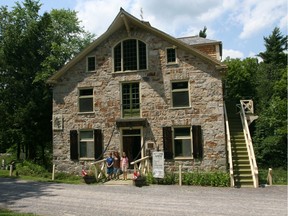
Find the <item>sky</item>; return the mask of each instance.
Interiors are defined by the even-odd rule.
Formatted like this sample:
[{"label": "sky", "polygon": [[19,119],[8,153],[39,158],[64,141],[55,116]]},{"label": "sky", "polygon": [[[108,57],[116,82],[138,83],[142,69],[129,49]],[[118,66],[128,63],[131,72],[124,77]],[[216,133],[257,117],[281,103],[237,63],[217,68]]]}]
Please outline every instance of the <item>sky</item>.
[{"label": "sky", "polygon": [[[116,16],[119,12],[121,7],[129,13],[141,20],[149,21],[152,26],[174,37],[181,37],[197,35],[206,25],[207,29],[206,33],[208,39],[222,41],[223,47],[223,60],[228,56],[231,58],[241,58],[254,57],[259,53],[265,51],[264,38],[270,35],[275,27],[279,27],[283,35],[287,35],[287,22],[288,18],[287,7],[287,0],[39,0],[42,5],[41,12],[48,12],[52,9],[69,9],[77,11],[78,18],[86,30],[93,33],[98,37],[102,35],[108,28]],[[10,9],[15,4],[16,0],[0,0],[0,6],[8,5]],[[17,0],[21,3],[23,1]]]}]

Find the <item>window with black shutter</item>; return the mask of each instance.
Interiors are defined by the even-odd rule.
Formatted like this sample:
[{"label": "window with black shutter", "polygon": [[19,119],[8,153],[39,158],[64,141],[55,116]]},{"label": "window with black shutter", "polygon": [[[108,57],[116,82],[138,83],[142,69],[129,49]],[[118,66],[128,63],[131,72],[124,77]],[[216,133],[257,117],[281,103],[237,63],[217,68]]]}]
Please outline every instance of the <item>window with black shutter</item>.
[{"label": "window with black shutter", "polygon": [[203,150],[202,137],[202,133],[201,126],[199,125],[194,125],[193,127],[192,125],[193,141],[193,157],[196,159],[202,159],[203,157]]},{"label": "window with black shutter", "polygon": [[167,159],[173,159],[173,154],[172,133],[172,128],[170,127],[163,127],[163,140],[164,154],[164,158]]},{"label": "window with black shutter", "polygon": [[78,135],[77,130],[71,130],[70,133],[70,156],[71,160],[78,160]]}]

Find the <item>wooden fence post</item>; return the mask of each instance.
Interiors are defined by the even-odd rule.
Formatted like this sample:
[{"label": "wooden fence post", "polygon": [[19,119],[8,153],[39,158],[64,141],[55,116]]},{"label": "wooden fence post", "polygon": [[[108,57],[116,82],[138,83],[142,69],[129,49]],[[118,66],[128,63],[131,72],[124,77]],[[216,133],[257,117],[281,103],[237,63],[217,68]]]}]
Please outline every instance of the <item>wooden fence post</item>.
[{"label": "wooden fence post", "polygon": [[55,164],[53,164],[52,173],[52,181],[54,181],[55,177]]},{"label": "wooden fence post", "polygon": [[272,168],[269,168],[268,170],[267,181],[268,185],[272,186]]},{"label": "wooden fence post", "polygon": [[9,176],[12,176],[13,169],[13,165],[11,163],[10,166],[9,165],[10,169]]},{"label": "wooden fence post", "polygon": [[179,168],[179,186],[182,186],[182,166],[180,163]]}]

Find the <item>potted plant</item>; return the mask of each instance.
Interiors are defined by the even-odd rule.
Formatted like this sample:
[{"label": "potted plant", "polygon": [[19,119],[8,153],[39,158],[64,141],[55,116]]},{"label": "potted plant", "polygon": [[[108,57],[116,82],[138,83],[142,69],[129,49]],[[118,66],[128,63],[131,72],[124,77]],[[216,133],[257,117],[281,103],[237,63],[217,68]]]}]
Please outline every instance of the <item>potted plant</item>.
[{"label": "potted plant", "polygon": [[133,182],[136,187],[141,187],[146,185],[146,177],[140,174],[140,172],[134,172],[133,177]]},{"label": "potted plant", "polygon": [[96,182],[95,169],[94,169],[90,167],[90,168],[87,172],[84,168],[84,167],[83,165],[82,172],[82,176],[86,184],[96,183],[94,182]]}]

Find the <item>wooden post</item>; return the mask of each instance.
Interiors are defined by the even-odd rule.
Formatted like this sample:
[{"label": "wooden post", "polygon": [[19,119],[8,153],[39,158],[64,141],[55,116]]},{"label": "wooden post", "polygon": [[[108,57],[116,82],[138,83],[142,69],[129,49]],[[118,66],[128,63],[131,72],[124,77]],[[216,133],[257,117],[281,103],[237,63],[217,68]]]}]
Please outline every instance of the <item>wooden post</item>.
[{"label": "wooden post", "polygon": [[272,168],[269,168],[268,170],[267,181],[268,185],[272,186]]},{"label": "wooden post", "polygon": [[10,165],[10,169],[9,176],[12,176],[13,169],[13,165],[11,163]]},{"label": "wooden post", "polygon": [[179,168],[179,186],[182,186],[182,166],[180,163]]},{"label": "wooden post", "polygon": [[54,181],[55,177],[55,164],[53,164],[52,173],[52,181]]}]

